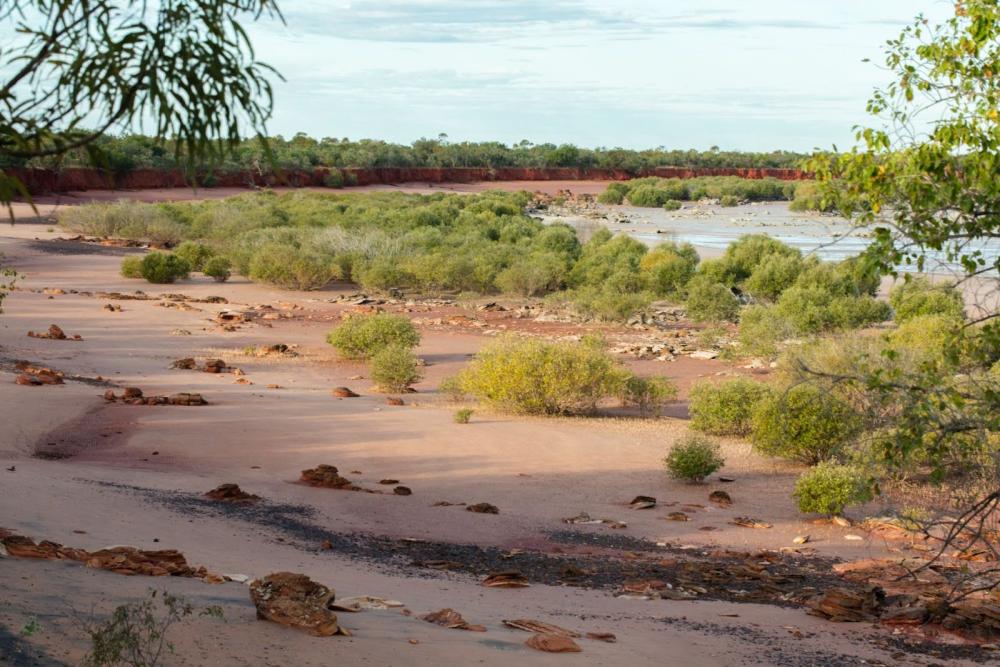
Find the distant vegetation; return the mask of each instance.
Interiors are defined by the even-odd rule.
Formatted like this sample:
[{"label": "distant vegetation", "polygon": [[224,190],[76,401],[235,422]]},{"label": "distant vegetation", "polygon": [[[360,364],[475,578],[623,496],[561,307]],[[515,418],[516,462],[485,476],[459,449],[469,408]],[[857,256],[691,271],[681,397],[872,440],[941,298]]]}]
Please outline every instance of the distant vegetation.
[{"label": "distant vegetation", "polygon": [[[469,142],[451,143],[445,138],[417,140],[408,145],[369,139],[356,140],[329,138],[316,139],[300,133],[289,139],[278,136],[267,139],[276,166],[281,169],[415,167],[461,168],[466,167],[492,168],[505,167],[571,167],[619,170],[630,173],[661,166],[689,167],[796,168],[808,155],[784,151],[760,152],[673,150],[661,149],[637,150],[618,148],[583,148],[568,144],[533,143],[526,141],[511,145],[495,142]],[[159,143],[150,137],[132,134],[119,137],[102,136],[96,143],[105,154],[107,165],[114,173],[123,174],[139,168],[171,169],[184,167],[184,158],[175,156],[175,146],[169,142]],[[237,144],[217,167],[225,171],[270,171],[272,164],[258,139],[248,139]],[[91,166],[84,151],[75,151],[64,156],[60,164],[64,166]],[[329,185],[335,187],[346,184],[338,173]],[[52,165],[41,160],[24,163],[30,166],[48,167]],[[7,164],[17,164],[8,157]]]},{"label": "distant vegetation", "polygon": [[808,211],[829,210],[832,206],[823,200],[814,183],[810,181],[788,181],[775,178],[749,179],[733,176],[703,176],[687,179],[650,177],[612,182],[598,197],[598,202],[606,204],[628,204],[639,207],[660,208],[670,211],[679,209],[684,201],[696,201],[704,199],[713,199],[723,206],[731,207],[746,202],[771,201],[791,201],[790,209],[796,211]]}]

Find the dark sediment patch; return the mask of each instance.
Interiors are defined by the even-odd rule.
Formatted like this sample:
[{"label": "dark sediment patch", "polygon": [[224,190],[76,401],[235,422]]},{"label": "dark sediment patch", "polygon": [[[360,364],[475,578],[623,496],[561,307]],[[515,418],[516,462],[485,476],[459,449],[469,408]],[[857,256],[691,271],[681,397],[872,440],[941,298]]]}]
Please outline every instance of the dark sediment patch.
[{"label": "dark sediment patch", "polygon": [[11,667],[64,667],[68,664],[54,659],[38,647],[34,646],[27,638],[13,632],[0,623],[0,664]]},{"label": "dark sediment patch", "polygon": [[[616,556],[605,553],[600,556],[547,554],[537,551],[510,551],[497,547],[392,538],[359,533],[337,533],[314,523],[316,512],[308,506],[270,503],[264,500],[253,505],[218,504],[196,494],[158,490],[106,482],[90,482],[134,494],[186,516],[208,516],[241,521],[278,533],[286,543],[305,550],[329,553],[364,561],[393,572],[405,571],[407,575],[434,578],[443,576],[442,571],[482,577],[492,572],[516,570],[533,583],[576,586],[614,591],[631,582],[652,580],[693,591],[697,599],[799,606],[803,598],[842,581],[830,572],[831,560],[758,553],[714,552],[709,557],[695,551],[634,539],[601,546],[621,552]],[[570,531],[564,531],[556,535],[565,542]],[[620,551],[625,544],[628,552]]]},{"label": "dark sediment patch", "polygon": [[64,422],[42,436],[36,441],[31,455],[36,458],[48,460],[56,460],[67,459],[88,450],[121,446],[128,440],[135,416],[127,416],[103,404],[93,408],[77,418]]},{"label": "dark sediment patch", "polygon": [[48,254],[65,255],[95,255],[124,256],[143,253],[144,249],[115,246],[107,246],[95,243],[80,241],[56,240],[39,240],[29,242],[25,245],[32,250]]},{"label": "dark sediment patch", "polygon": [[[62,377],[65,382],[76,382],[91,386],[107,388],[118,386],[110,381],[93,377],[64,373]],[[23,360],[6,357],[0,357],[0,371],[17,372],[17,363]],[[28,362],[33,366],[41,367],[46,365],[40,362]]]}]

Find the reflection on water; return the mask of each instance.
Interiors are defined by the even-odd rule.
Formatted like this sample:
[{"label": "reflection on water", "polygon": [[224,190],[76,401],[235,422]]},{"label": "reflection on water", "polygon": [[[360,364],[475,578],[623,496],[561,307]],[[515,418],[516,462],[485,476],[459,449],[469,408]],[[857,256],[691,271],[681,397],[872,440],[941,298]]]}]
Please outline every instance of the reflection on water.
[{"label": "reflection on water", "polygon": [[[652,246],[668,240],[690,243],[702,251],[703,256],[719,255],[729,244],[745,234],[766,234],[799,249],[805,254],[814,254],[822,260],[836,261],[857,255],[872,242],[859,230],[853,230],[847,221],[840,217],[789,212],[787,203],[762,203],[729,208],[688,204],[681,211],[669,212],[661,210],[623,206],[606,208],[609,220],[601,221],[614,231],[623,232]],[[961,267],[955,262],[950,262],[943,253],[929,252],[926,269],[933,271],[960,271]],[[1000,242],[992,241],[971,245],[966,250],[979,249],[988,263],[995,263],[1000,256]],[[548,220],[560,219],[571,224],[593,224],[587,217],[564,217]],[[903,269],[915,267],[899,266]]]}]

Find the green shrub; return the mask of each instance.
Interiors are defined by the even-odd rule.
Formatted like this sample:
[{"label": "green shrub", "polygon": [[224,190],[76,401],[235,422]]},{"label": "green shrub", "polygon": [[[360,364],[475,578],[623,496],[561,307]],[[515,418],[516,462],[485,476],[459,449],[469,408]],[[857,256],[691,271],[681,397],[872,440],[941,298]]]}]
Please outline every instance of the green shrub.
[{"label": "green shrub", "polygon": [[510,266],[496,275],[495,282],[503,293],[527,297],[543,294],[558,288],[564,280],[566,275],[566,267],[565,262],[560,256],[550,252],[544,253],[534,253],[516,261]]},{"label": "green shrub", "polygon": [[141,267],[143,256],[133,255],[124,258],[121,264],[120,271],[122,277],[134,279],[142,278],[142,272]]},{"label": "green shrub", "polygon": [[579,314],[602,321],[615,322],[624,322],[647,309],[654,299],[655,294],[645,291],[633,291],[617,289],[613,284],[607,283],[602,287],[595,287],[589,286],[570,291],[560,296],[562,300],[567,300]]},{"label": "green shrub", "polygon": [[646,378],[632,375],[623,383],[620,397],[624,405],[631,405],[638,408],[640,416],[658,415],[662,407],[677,396],[677,386],[665,377],[654,377]]},{"label": "green shrub", "polygon": [[456,410],[453,416],[455,423],[462,424],[468,424],[474,412],[472,409],[464,408]]},{"label": "green shrub", "polygon": [[750,276],[743,285],[743,289],[754,297],[773,301],[780,297],[781,293],[793,285],[803,269],[803,262],[800,256],[791,254],[772,254],[763,258],[758,265],[753,268]]},{"label": "green shrub", "polygon": [[830,317],[833,325],[841,329],[854,329],[885,321],[892,317],[892,311],[888,303],[881,301],[869,296],[856,297],[852,296],[835,297],[829,304]]},{"label": "green shrub", "polygon": [[682,202],[674,199],[670,199],[665,202],[662,207],[664,210],[669,212],[678,210],[682,208]]},{"label": "green shrub", "polygon": [[814,464],[834,456],[856,435],[860,427],[860,418],[852,408],[821,388],[811,384],[798,384],[782,392],[775,392],[759,401],[752,418],[752,441],[754,448],[763,454]]},{"label": "green shrub", "polygon": [[173,249],[173,253],[187,262],[193,271],[202,271],[206,261],[214,255],[212,249],[201,243],[190,241],[184,241]]},{"label": "green shrub", "polygon": [[821,262],[810,257],[804,264],[803,270],[794,283],[796,287],[810,287],[821,288],[834,296],[874,296],[880,286],[881,278],[877,271],[858,258],[853,258],[838,262]]},{"label": "green shrub", "polygon": [[700,382],[691,389],[689,401],[689,412],[691,420],[691,428],[708,434],[742,436],[749,435],[752,428],[752,420],[755,409],[760,402],[771,395],[773,391],[768,385],[743,378],[738,378],[719,383]]},{"label": "green shrub", "polygon": [[724,465],[724,460],[721,455],[717,444],[704,438],[696,436],[687,436],[672,446],[664,462],[668,473],[672,478],[694,483],[701,483],[705,478],[719,469]]},{"label": "green shrub", "polygon": [[834,323],[830,307],[833,296],[830,292],[820,287],[809,287],[793,286],[782,293],[777,303],[776,312],[790,324],[797,334],[804,334],[817,333],[831,328]]},{"label": "green shrub", "polygon": [[410,320],[402,316],[383,313],[367,315],[351,315],[327,335],[327,340],[343,357],[357,359],[370,358],[378,352],[392,345],[408,348],[416,347],[420,341],[420,335]]},{"label": "green shrub", "polygon": [[608,185],[607,189],[599,195],[598,202],[606,204],[613,204],[618,205],[622,204],[629,189],[628,184],[623,182],[615,182]]},{"label": "green shrub", "polygon": [[646,283],[653,292],[660,296],[666,296],[680,293],[694,275],[698,264],[699,258],[695,248],[689,244],[679,245],[675,243],[667,242],[657,246],[643,256],[640,262],[640,269],[645,277]]},{"label": "green shrub", "polygon": [[798,212],[805,211],[830,211],[834,209],[832,202],[826,201],[819,189],[818,184],[812,181],[806,181],[796,184],[794,195],[794,199],[789,203],[789,210]]},{"label": "green shrub", "polygon": [[669,201],[680,199],[687,199],[687,194],[682,187],[673,186],[664,184],[666,185],[640,185],[630,189],[627,196],[629,203],[634,206],[641,207],[661,208]]},{"label": "green shrub", "polygon": [[740,198],[734,195],[727,194],[722,196],[719,201],[719,204],[724,207],[733,207],[738,206],[741,202]]},{"label": "green shrub", "polygon": [[504,411],[522,414],[591,414],[602,399],[619,396],[628,375],[596,342],[545,342],[540,340],[504,337],[484,347],[458,377],[458,385],[462,392]]},{"label": "green shrub", "polygon": [[866,478],[862,471],[853,466],[839,465],[829,462],[822,462],[801,475],[797,481],[793,495],[797,501],[799,510],[804,513],[818,513],[839,516],[847,506],[869,502],[874,497],[872,480]]},{"label": "green shrub", "polygon": [[904,322],[911,318],[923,315],[941,315],[954,319],[964,319],[964,305],[961,293],[952,286],[944,284],[934,284],[925,277],[916,277],[896,285],[890,292],[889,299],[897,322]]},{"label": "green shrub", "polygon": [[398,344],[391,344],[380,349],[371,356],[371,376],[382,391],[394,393],[403,392],[421,378],[416,357],[412,353],[409,347]]},{"label": "green shrub", "polygon": [[688,284],[688,296],[686,302],[687,315],[696,322],[709,322],[732,321],[736,319],[739,311],[739,302],[728,286],[711,280],[699,275]]},{"label": "green shrub", "polygon": [[225,282],[231,275],[231,263],[229,259],[221,256],[214,256],[205,261],[202,271],[206,275],[213,278],[217,282]]},{"label": "green shrub", "polygon": [[251,258],[248,268],[248,277],[256,281],[269,283],[287,289],[313,290],[322,288],[338,276],[338,270],[329,257],[304,251],[291,245],[279,244],[268,244],[259,249]]},{"label": "green shrub", "polygon": [[744,308],[740,313],[738,339],[740,344],[740,351],[746,355],[758,355],[766,357],[773,357],[778,351],[778,345],[782,342],[791,338],[795,335],[794,327],[780,314],[775,306],[750,305]]},{"label": "green shrub", "polygon": [[345,183],[345,178],[343,173],[338,169],[331,169],[324,178],[324,185],[329,188],[339,189],[344,187]]},{"label": "green shrub", "polygon": [[190,266],[186,261],[172,254],[153,251],[145,255],[140,262],[140,275],[150,283],[161,284],[169,284],[174,282],[178,279],[183,279],[188,277],[190,273]]},{"label": "green shrub", "polygon": [[902,348],[916,353],[922,357],[930,359],[943,359],[947,351],[947,347],[955,342],[960,328],[963,324],[962,320],[940,314],[913,316],[902,323],[887,337],[894,348]]}]

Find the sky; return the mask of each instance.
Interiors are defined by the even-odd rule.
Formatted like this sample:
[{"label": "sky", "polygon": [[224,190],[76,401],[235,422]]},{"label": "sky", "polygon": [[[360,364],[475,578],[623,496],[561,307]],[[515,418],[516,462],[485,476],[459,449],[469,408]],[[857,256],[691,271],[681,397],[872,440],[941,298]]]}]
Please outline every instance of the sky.
[{"label": "sky", "polygon": [[402,143],[446,133],[450,141],[545,142],[603,146],[752,150],[807,150],[852,145],[854,124],[867,123],[864,106],[874,87],[887,81],[880,67],[883,43],[921,12],[935,21],[948,16],[953,5],[943,0],[459,0],[285,0],[280,3],[286,24],[265,20],[250,31],[260,58],[275,66],[287,79],[276,86],[277,100],[269,131],[288,136],[300,131],[319,137],[377,138]]}]

